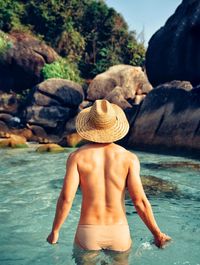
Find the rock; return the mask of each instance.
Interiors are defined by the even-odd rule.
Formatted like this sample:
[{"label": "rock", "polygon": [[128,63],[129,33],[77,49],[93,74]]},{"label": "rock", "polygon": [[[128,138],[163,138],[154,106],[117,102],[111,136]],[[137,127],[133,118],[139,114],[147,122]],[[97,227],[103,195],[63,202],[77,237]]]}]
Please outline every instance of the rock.
[{"label": "rock", "polygon": [[84,100],[79,106],[79,107],[81,110],[88,107],[92,106],[93,102],[86,100]]},{"label": "rock", "polygon": [[53,49],[42,42],[35,37],[29,34],[20,32],[14,32],[10,34],[6,34],[11,44],[11,46],[1,59],[0,64],[0,90],[7,91],[11,90],[17,92],[21,92],[27,88],[31,88],[38,83],[42,81],[43,77],[42,76],[41,71],[43,67],[46,63],[51,63],[58,59],[58,55]]},{"label": "rock", "polygon": [[65,149],[57,144],[49,143],[51,144],[44,144],[39,146],[36,150],[38,152],[61,152],[65,151]]},{"label": "rock", "polygon": [[36,86],[34,90],[31,98],[29,98],[30,103],[26,111],[27,113],[26,118],[28,125],[35,125],[43,127],[47,134],[59,135],[60,136],[63,134],[65,123],[76,115],[79,109],[79,105],[83,100],[84,95],[82,87],[78,84],[68,80],[56,78],[52,78],[47,80]]},{"label": "rock", "polygon": [[[36,92],[33,97],[40,96],[37,94],[41,93],[40,98],[43,94],[44,95],[48,96],[51,100],[53,99],[54,101],[50,103],[51,105],[56,102],[56,105],[60,104],[58,105],[66,106],[69,108],[76,108],[80,105],[83,100],[84,96],[84,93],[82,87],[78,84],[72,81],[67,80],[58,78],[53,78],[46,80],[38,85],[36,87]],[[37,99],[35,99],[35,103],[39,105],[37,102]],[[45,105],[43,103],[42,106],[43,106],[47,105],[45,101]]]},{"label": "rock", "polygon": [[174,80],[187,80],[191,82],[193,86],[198,85],[200,82],[200,33],[200,1],[190,0],[183,0],[182,2],[175,12],[167,21],[164,26],[159,29],[152,37],[150,40],[146,55],[146,70],[149,81],[154,86]]},{"label": "rock", "polygon": [[16,93],[6,93],[0,92],[0,121],[3,121],[6,125],[8,128],[8,130],[14,128],[21,128],[23,125],[23,123],[20,117],[19,116],[21,115],[20,110],[22,104],[21,104],[19,99]]},{"label": "rock", "polygon": [[59,104],[59,102],[57,100],[50,97],[44,94],[43,94],[38,91],[37,90],[34,94],[34,100],[35,104],[37,104],[39,106],[58,106]]},{"label": "rock", "polygon": [[9,127],[14,128],[19,128],[23,126],[23,125],[20,118],[16,116],[15,116],[11,118],[8,123]]},{"label": "rock", "polygon": [[0,121],[5,122],[3,123],[8,124],[13,117],[12,115],[5,113],[0,113]]},{"label": "rock", "polygon": [[62,139],[58,142],[61,146],[68,147],[74,147],[82,145],[85,142],[81,136],[77,133],[75,123],[76,119],[76,115],[75,117],[71,119],[68,121],[67,122],[65,126],[65,130],[62,136]]},{"label": "rock", "polygon": [[165,168],[169,169],[167,168],[174,168],[172,169],[177,168],[183,170],[187,169],[186,168],[188,169],[195,170],[199,171],[200,169],[200,164],[187,161],[180,161],[176,162],[162,163],[160,165],[160,168],[167,169]]},{"label": "rock", "polygon": [[9,129],[6,124],[2,121],[0,121],[0,138],[8,138],[10,136],[9,131]]},{"label": "rock", "polygon": [[135,97],[137,93],[142,94],[146,94],[153,88],[148,81],[146,76],[140,67],[136,67],[128,65],[117,65],[112,67],[111,67],[105,72],[96,76],[89,86],[88,90],[87,99],[94,101],[97,99],[107,98],[111,102],[119,105],[124,109],[131,106],[134,102]]},{"label": "rock", "polygon": [[33,134],[31,130],[27,128],[22,128],[24,129],[15,129],[11,130],[11,133],[16,135],[19,136],[20,136],[26,139],[26,141],[30,141],[33,140]]},{"label": "rock", "polygon": [[31,130],[32,133],[35,138],[36,142],[38,139],[39,138],[47,138],[47,134],[45,130],[41,127],[36,125],[31,125],[27,124],[28,129]]},{"label": "rock", "polygon": [[23,137],[16,135],[11,134],[9,138],[0,140],[0,147],[2,148],[6,147],[19,148],[24,148],[28,147],[27,142],[26,144],[26,139]]},{"label": "rock", "polygon": [[[107,100],[112,103],[116,104],[122,108],[123,109],[130,108],[133,106],[125,99],[124,94],[124,88],[117,86],[104,98]],[[135,98],[135,94],[133,97]]]},{"label": "rock", "polygon": [[4,132],[8,132],[9,130],[7,126],[4,121],[1,121],[0,119],[0,131]]},{"label": "rock", "polygon": [[144,95],[136,95],[135,100],[135,104],[139,105],[144,99],[146,96],[147,95],[142,94]]},{"label": "rock", "polygon": [[200,169],[200,164],[187,161],[179,161],[175,162],[170,162],[152,163],[143,163],[142,166],[149,169],[154,170],[163,170],[165,171],[167,169],[176,170],[185,171],[185,169],[197,170],[198,172]]},{"label": "rock", "polygon": [[48,138],[46,138],[38,137],[37,139],[40,144],[47,144],[52,143],[51,140],[50,142]]},{"label": "rock", "polygon": [[173,87],[166,89],[165,85],[151,91],[145,98],[135,119],[130,125],[130,129],[127,144],[129,148],[137,147],[146,149],[151,148],[161,148],[166,151],[168,149],[177,150],[196,151],[200,149],[200,123],[199,119],[200,115],[200,104],[199,89],[193,89],[189,91],[182,89]]},{"label": "rock", "polygon": [[38,142],[41,144],[52,143],[56,143],[60,140],[58,136],[54,135],[48,134],[47,133],[44,128],[43,128],[40,126],[27,124],[28,131],[29,130],[30,130],[32,134],[31,138],[30,138],[27,140]]},{"label": "rock", "polygon": [[65,135],[71,134],[76,132],[76,128],[75,124],[76,120],[76,116],[72,118],[73,119],[68,120],[65,126],[64,136]]},{"label": "rock", "polygon": [[6,93],[0,92],[0,116],[2,112],[3,113],[13,115],[17,115],[19,106],[19,102],[15,93]]},{"label": "rock", "polygon": [[171,89],[172,88],[183,89],[187,91],[189,91],[193,89],[193,87],[190,82],[186,81],[173,80],[173,81],[162,84],[156,87],[155,89],[162,88],[169,89],[167,88]]},{"label": "rock", "polygon": [[128,119],[130,125],[133,124],[138,114],[141,107],[142,106],[138,104],[134,104],[132,108],[129,108],[124,111],[127,119]]},{"label": "rock", "polygon": [[51,106],[47,107],[39,106],[35,105],[28,108],[27,109],[27,122],[30,124],[35,124],[39,125],[43,127],[53,128],[57,128],[59,124],[59,123],[63,123],[71,117],[71,111],[69,108],[58,106]]},{"label": "rock", "polygon": [[82,137],[77,133],[74,133],[66,135],[66,145],[70,147],[76,147],[81,145],[84,141]]},{"label": "rock", "polygon": [[158,178],[157,177],[148,175],[149,176],[141,176],[142,183],[146,194],[148,195],[165,196],[172,198],[170,197],[180,196],[180,192],[175,184],[174,184],[169,181]]}]

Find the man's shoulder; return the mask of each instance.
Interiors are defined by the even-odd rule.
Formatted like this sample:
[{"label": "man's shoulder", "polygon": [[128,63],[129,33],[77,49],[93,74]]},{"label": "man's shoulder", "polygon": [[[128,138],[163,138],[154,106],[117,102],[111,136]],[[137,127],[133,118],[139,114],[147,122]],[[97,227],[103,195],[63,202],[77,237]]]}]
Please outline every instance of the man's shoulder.
[{"label": "man's shoulder", "polygon": [[135,153],[128,151],[129,153],[130,159],[135,160],[133,161],[138,161],[139,160],[138,157]]},{"label": "man's shoulder", "polygon": [[123,147],[119,145],[115,144],[116,152],[127,161],[127,163],[131,164],[134,163],[139,163],[139,160],[136,154],[131,151],[130,151]]},{"label": "man's shoulder", "polygon": [[126,148],[121,146],[121,145],[114,143],[113,142],[113,147],[112,145],[113,149],[115,149],[116,151],[125,152],[123,153],[128,153],[129,152]]},{"label": "man's shoulder", "polygon": [[138,159],[136,154],[131,151],[130,151],[123,147],[117,144],[115,144],[116,149],[119,151],[124,152],[124,154],[125,154],[131,158],[132,159]]},{"label": "man's shoulder", "polygon": [[68,160],[77,160],[79,155],[79,150],[74,150],[76,151],[71,152],[68,157]]},{"label": "man's shoulder", "polygon": [[70,153],[69,157],[73,159],[77,159],[83,154],[86,152],[88,152],[89,147],[86,145],[80,147],[74,151]]},{"label": "man's shoulder", "polygon": [[134,153],[133,152],[128,150],[124,148],[123,149],[125,150],[122,150],[122,154],[125,158],[127,162],[127,163],[132,164],[136,164],[134,163],[138,164],[139,162],[138,156]]}]

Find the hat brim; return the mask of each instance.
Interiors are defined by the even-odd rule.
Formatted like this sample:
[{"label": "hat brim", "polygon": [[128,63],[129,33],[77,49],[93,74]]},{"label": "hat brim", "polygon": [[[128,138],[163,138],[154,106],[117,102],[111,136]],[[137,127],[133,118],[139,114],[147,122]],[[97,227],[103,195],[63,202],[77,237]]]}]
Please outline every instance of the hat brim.
[{"label": "hat brim", "polygon": [[79,135],[83,138],[90,141],[100,143],[109,143],[117,141],[121,139],[128,133],[129,129],[129,124],[125,115],[122,109],[113,103],[112,106],[114,108],[116,115],[116,120],[114,124],[110,127],[108,128],[104,128],[100,129],[95,127],[92,123],[89,118],[89,114],[91,107],[84,109],[79,113],[76,119],[76,129]]}]

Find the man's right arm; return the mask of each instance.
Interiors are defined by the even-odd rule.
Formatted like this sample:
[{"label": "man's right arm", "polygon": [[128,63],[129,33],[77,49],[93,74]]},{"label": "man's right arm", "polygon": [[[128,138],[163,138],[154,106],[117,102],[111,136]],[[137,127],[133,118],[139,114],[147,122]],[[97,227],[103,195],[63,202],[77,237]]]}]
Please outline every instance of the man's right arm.
[{"label": "man's right arm", "polygon": [[68,158],[67,161],[67,167],[66,174],[64,179],[63,186],[58,199],[56,208],[56,212],[53,224],[52,230],[48,237],[47,236],[47,240],[50,244],[54,244],[57,242],[59,235],[59,231],[61,227],[68,215],[72,205],[73,200],[77,191],[80,179],[79,178],[79,174],[77,166],[77,162],[75,158],[75,153],[71,153]]},{"label": "man's right arm", "polygon": [[155,220],[151,206],[147,198],[143,188],[140,176],[140,164],[138,159],[136,155],[130,154],[130,161],[129,170],[127,178],[127,184],[129,193],[136,209],[140,217],[146,225],[153,235],[155,240],[155,244],[159,247],[162,247],[165,243],[171,239],[171,238],[161,232]]}]

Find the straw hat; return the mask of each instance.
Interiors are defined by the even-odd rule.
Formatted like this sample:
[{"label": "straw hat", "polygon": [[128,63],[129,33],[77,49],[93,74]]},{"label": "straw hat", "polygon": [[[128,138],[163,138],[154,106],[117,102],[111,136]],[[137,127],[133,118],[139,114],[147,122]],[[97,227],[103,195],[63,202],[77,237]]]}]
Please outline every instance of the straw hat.
[{"label": "straw hat", "polygon": [[93,142],[104,143],[108,143],[116,141],[124,137],[127,133],[129,129],[129,124],[123,111],[118,105],[112,104],[106,100],[96,100],[92,107],[84,108],[78,115],[76,121],[76,128],[78,133],[81,137],[85,139]]}]

